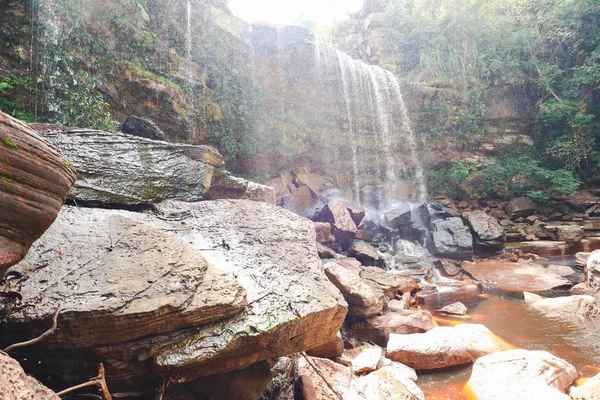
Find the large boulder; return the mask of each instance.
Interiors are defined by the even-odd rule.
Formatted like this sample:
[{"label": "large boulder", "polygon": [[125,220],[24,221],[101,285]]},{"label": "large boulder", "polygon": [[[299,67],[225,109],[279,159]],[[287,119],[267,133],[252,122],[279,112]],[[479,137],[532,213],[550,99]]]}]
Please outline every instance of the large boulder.
[{"label": "large boulder", "polygon": [[210,187],[214,171],[224,165],[221,155],[212,147],[162,142],[129,135],[87,130],[75,130],[77,131],[48,133],[45,137],[70,159],[78,174],[78,179],[69,196],[77,202],[92,202],[127,205],[151,204],[170,199],[193,202],[201,200]]},{"label": "large boulder", "polygon": [[[24,298],[24,309],[35,308],[45,302],[44,310],[55,310],[60,302],[67,301],[76,307],[88,296],[104,298],[109,305],[121,301],[124,306],[112,313],[118,321],[121,313],[140,314],[138,320],[164,324],[164,334],[138,328],[135,318],[129,321],[132,334],[120,329],[122,336],[110,335],[107,339],[82,337],[78,332],[87,332],[97,324],[92,317],[80,318],[70,324],[80,327],[75,332],[65,328],[54,338],[22,351],[23,358],[31,361],[30,370],[51,364],[50,375],[76,384],[96,374],[92,367],[99,360],[105,362],[110,388],[119,391],[139,390],[167,378],[189,381],[201,377],[245,368],[259,361],[307,350],[327,343],[337,334],[346,315],[347,306],[339,292],[326,278],[316,251],[314,226],[312,222],[276,206],[245,200],[221,200],[192,203],[168,202],[155,206],[160,216],[115,210],[64,208],[49,235],[42,238],[28,257],[32,261],[18,266],[28,274],[32,293]],[[138,274],[124,265],[112,271],[114,258],[108,254],[127,245],[132,247],[132,259],[143,257],[151,266],[154,258],[167,261],[172,258],[161,277],[147,271],[146,287],[140,281],[139,303],[119,299],[130,292],[129,281]],[[236,314],[213,322],[197,320],[183,329],[183,316],[174,315],[176,325],[166,326],[170,321],[169,313],[177,311],[176,303],[186,295],[189,300],[180,306],[179,314],[185,314],[187,308],[196,306],[209,312],[211,299],[221,302],[228,296],[241,297],[245,288],[248,305]],[[34,337],[49,326],[50,315],[25,310],[10,317],[5,325],[3,340],[14,341],[23,337]],[[127,236],[123,245],[111,229],[97,228],[124,217],[153,226],[165,233],[143,245],[145,234]],[[174,242],[175,238],[190,245],[210,264],[227,274],[215,277],[208,287],[202,286],[197,268],[202,270],[201,256],[192,271],[181,263],[185,246]],[[86,247],[76,251],[76,243],[99,242],[100,258],[82,254]],[[80,293],[72,300],[59,295],[56,285]],[[66,309],[59,318],[59,327],[77,312]],[[160,289],[171,293],[166,298],[155,293]],[[210,279],[209,268],[203,276],[207,284]],[[212,316],[225,307],[212,307]],[[24,324],[25,315],[38,315]],[[64,237],[60,253],[56,241]],[[157,309],[156,317],[144,311]],[[90,345],[97,342],[115,341],[98,345]],[[77,343],[87,343],[91,347],[82,347]],[[69,261],[68,270],[60,270]],[[234,278],[240,286],[231,286]],[[101,270],[105,274],[95,273],[94,268]],[[135,305],[145,306],[136,311]],[[175,237],[171,241],[164,234]]]},{"label": "large boulder", "polygon": [[1,112],[0,114],[0,279],[7,269],[21,260],[25,255],[33,242],[52,224],[65,201],[70,189],[76,178],[76,174],[69,161],[57,151],[55,147],[49,144],[23,123]]},{"label": "large boulder", "polygon": [[550,316],[554,317],[571,319],[572,318],[581,318],[600,317],[600,309],[597,304],[595,298],[591,296],[581,295],[577,295],[573,296],[567,296],[555,298],[550,298],[540,299],[529,304],[534,308]]},{"label": "large boulder", "polygon": [[432,370],[471,363],[485,355],[509,349],[509,345],[482,325],[472,324],[463,324],[452,327],[436,327],[425,333],[407,334],[391,334],[387,346],[387,357],[394,361],[398,361],[417,370]]},{"label": "large boulder", "polygon": [[145,138],[164,141],[166,138],[164,133],[151,119],[143,117],[139,117],[131,115],[126,119],[121,128],[121,132]]},{"label": "large boulder", "polygon": [[387,346],[390,334],[402,334],[421,333],[426,332],[438,326],[430,312],[425,310],[387,310],[381,315],[373,316],[361,321],[354,323],[351,328],[353,335],[360,340],[367,342],[371,342],[383,347]]},{"label": "large boulder", "polygon": [[348,303],[349,307],[349,315],[360,317],[367,317],[380,314],[385,304],[384,292],[368,284],[362,279],[359,273],[344,267],[335,262],[330,262],[324,265],[325,273],[329,279],[340,291]]},{"label": "large boulder", "polygon": [[578,377],[577,371],[571,364],[544,351],[531,351],[518,349],[505,351],[480,357],[474,364],[470,380],[463,391],[468,398],[476,398],[480,400],[502,400],[506,399],[523,400],[539,399],[550,400],[569,400],[569,396],[563,394]]},{"label": "large boulder", "polygon": [[583,385],[576,387],[572,388],[570,392],[570,396],[571,400],[600,400],[600,374],[599,374],[587,380]]},{"label": "large boulder", "polygon": [[347,255],[357,259],[362,265],[369,266],[378,266],[380,263],[380,256],[376,248],[367,242],[360,240],[356,239],[352,241],[352,242]]},{"label": "large boulder", "polygon": [[559,288],[567,288],[572,286],[572,282],[554,273],[549,272],[546,268],[536,263],[523,261],[513,262],[502,260],[483,260],[475,262],[464,262],[462,268],[473,276],[476,280],[489,282],[495,285],[502,290],[521,292],[523,291],[536,292],[546,291]]},{"label": "large boulder", "polygon": [[537,208],[536,204],[528,197],[518,197],[520,198],[515,198],[508,202],[504,208],[505,211],[511,219],[514,219],[522,217],[526,217],[534,214]]},{"label": "large boulder", "polygon": [[401,230],[405,228],[410,225],[411,219],[411,208],[409,204],[405,203],[385,213],[384,216],[385,222],[388,227]]},{"label": "large boulder", "polygon": [[356,225],[350,213],[340,200],[335,199],[329,201],[320,212],[317,219],[322,222],[330,222],[332,229],[332,233],[337,241],[346,249],[349,247],[357,231]]},{"label": "large boulder", "polygon": [[434,251],[435,255],[442,257],[461,259],[471,259],[473,254],[473,238],[470,229],[464,223],[461,217],[453,217],[449,218],[432,221],[432,231]]},{"label": "large boulder", "polygon": [[12,359],[5,353],[0,350],[0,398],[8,400],[19,400],[24,399],[39,400],[60,400],[60,397],[35,379],[27,375],[16,360]]},{"label": "large boulder", "polygon": [[476,239],[476,243],[481,246],[495,249],[503,247],[504,237],[504,229],[495,218],[490,216],[482,211],[471,211],[463,214]]}]

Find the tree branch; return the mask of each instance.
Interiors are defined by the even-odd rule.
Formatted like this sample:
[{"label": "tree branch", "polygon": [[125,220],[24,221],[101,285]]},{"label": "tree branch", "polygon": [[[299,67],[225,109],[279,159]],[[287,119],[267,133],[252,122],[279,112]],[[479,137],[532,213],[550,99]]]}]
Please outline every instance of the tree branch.
[{"label": "tree branch", "polygon": [[32,345],[40,342],[44,340],[48,336],[52,335],[56,331],[57,327],[57,320],[60,310],[60,305],[59,305],[53,317],[52,322],[52,327],[41,335],[36,338],[29,340],[29,341],[17,343],[6,347],[3,351],[7,353],[12,350]]}]

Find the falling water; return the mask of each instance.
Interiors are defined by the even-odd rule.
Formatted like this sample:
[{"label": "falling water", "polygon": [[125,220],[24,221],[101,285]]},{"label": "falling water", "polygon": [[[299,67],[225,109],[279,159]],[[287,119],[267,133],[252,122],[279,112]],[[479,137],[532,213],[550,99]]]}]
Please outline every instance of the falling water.
[{"label": "falling water", "polygon": [[191,58],[192,50],[192,30],[191,17],[192,19],[191,12],[191,5],[190,0],[187,0],[186,15],[187,20],[186,39],[186,55],[189,60]]}]

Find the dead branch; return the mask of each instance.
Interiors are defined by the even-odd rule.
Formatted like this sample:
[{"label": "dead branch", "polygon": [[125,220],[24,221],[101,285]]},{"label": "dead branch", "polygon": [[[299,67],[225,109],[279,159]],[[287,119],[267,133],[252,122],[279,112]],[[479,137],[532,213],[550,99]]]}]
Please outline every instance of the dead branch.
[{"label": "dead branch", "polygon": [[329,388],[336,396],[339,400],[343,400],[343,398],[333,387],[326,378],[323,374],[306,355],[305,353],[301,353],[302,356],[307,362],[315,371],[325,383]]},{"label": "dead branch", "polygon": [[52,322],[52,327],[41,335],[36,338],[29,340],[29,341],[17,343],[6,347],[3,351],[7,353],[12,350],[32,345],[40,342],[48,336],[52,335],[56,331],[57,327],[57,321],[60,310],[60,305],[59,305],[53,317]]},{"label": "dead branch", "polygon": [[58,397],[86,387],[96,386],[98,388],[102,395],[103,400],[113,400],[113,399],[107,386],[105,378],[105,371],[104,367],[102,363],[99,363],[98,376],[94,378],[88,382],[77,385],[66,389],[62,391],[57,393]]}]

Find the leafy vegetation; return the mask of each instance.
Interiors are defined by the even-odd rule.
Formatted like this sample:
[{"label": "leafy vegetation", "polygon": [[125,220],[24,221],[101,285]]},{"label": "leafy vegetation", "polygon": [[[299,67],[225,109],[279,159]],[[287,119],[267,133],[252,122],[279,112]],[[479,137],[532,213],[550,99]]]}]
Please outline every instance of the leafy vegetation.
[{"label": "leafy vegetation", "polygon": [[476,170],[476,167],[470,163],[466,163],[459,159],[453,159],[450,166],[444,167],[437,170],[432,170],[428,171],[427,180],[428,192],[456,198],[459,195],[460,185],[472,178],[473,174]]},{"label": "leafy vegetation", "polygon": [[[563,169],[575,173],[588,184],[600,183],[600,162],[598,134],[600,129],[600,3],[596,0],[428,0],[392,0],[386,13],[389,28],[386,34],[386,54],[402,54],[395,68],[401,76],[425,82],[440,89],[446,88],[452,94],[433,99],[423,110],[429,121],[434,121],[425,133],[436,136],[450,133],[460,137],[462,142],[470,144],[485,132],[483,98],[488,87],[509,85],[540,106],[535,129],[535,153],[540,165],[529,165],[539,179],[544,179],[538,168],[550,171]],[[526,189],[517,187],[513,190],[522,191]]]}]

